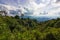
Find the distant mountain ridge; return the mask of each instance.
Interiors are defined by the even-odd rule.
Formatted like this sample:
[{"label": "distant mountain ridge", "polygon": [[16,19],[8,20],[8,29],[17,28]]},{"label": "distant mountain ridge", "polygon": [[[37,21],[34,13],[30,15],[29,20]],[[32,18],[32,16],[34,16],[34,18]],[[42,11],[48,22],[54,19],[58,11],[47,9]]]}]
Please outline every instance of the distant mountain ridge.
[{"label": "distant mountain ridge", "polygon": [[[19,8],[12,6],[0,4],[0,10],[3,11],[5,10],[8,14],[8,16],[12,16],[19,15],[20,17],[21,10],[23,14],[24,12],[24,18],[26,18],[37,19],[37,21],[46,21],[49,20],[54,19],[58,16],[55,17],[51,16],[53,17],[45,16],[39,16],[41,17],[34,16],[30,16],[34,13],[27,8],[22,8],[24,7]],[[20,12],[20,13],[19,14],[19,12]]]}]

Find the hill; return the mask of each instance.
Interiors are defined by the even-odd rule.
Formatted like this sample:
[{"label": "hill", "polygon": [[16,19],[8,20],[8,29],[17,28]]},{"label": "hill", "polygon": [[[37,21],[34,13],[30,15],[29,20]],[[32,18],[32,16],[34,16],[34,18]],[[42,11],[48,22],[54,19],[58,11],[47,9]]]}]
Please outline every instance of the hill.
[{"label": "hill", "polygon": [[24,18],[26,19],[22,18],[19,18],[19,16],[12,17],[6,16],[1,16],[0,14],[0,40],[60,40],[60,18],[59,18],[55,20],[56,19],[46,21],[44,22],[38,22],[34,19]]}]

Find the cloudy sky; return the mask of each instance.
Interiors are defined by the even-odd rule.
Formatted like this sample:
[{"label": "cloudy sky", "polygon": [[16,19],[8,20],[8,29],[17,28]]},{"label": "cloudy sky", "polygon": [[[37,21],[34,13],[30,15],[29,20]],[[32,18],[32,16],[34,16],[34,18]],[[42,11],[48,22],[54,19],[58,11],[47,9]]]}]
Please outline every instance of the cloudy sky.
[{"label": "cloudy sky", "polygon": [[20,6],[23,7],[27,8],[27,9],[33,13],[32,16],[59,16],[60,14],[60,0],[0,0],[0,4],[8,5],[12,6],[16,7],[15,8]]}]

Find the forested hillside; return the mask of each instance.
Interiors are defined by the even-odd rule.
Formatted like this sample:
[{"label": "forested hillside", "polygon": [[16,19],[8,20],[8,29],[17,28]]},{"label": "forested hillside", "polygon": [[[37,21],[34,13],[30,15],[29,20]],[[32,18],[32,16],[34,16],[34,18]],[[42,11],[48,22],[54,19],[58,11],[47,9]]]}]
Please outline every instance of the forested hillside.
[{"label": "forested hillside", "polygon": [[0,40],[60,40],[60,19],[59,18],[55,20],[54,19],[52,20],[47,21],[43,22],[38,22],[34,19],[28,19],[30,18],[23,19],[25,18],[19,18],[19,16],[12,17],[6,16],[0,16]]}]

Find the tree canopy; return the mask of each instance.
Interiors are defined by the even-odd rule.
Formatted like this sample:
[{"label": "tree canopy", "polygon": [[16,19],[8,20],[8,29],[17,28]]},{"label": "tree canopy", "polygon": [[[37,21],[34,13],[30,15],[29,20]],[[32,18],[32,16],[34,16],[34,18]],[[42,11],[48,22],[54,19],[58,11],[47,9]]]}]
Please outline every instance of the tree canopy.
[{"label": "tree canopy", "polygon": [[51,20],[43,22],[37,22],[36,20],[27,18],[25,18],[21,19],[23,18],[18,18],[20,17],[16,15],[15,17],[4,16],[0,16],[0,40],[60,40],[60,17],[59,19]]}]

